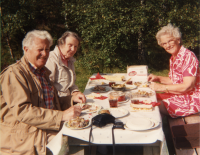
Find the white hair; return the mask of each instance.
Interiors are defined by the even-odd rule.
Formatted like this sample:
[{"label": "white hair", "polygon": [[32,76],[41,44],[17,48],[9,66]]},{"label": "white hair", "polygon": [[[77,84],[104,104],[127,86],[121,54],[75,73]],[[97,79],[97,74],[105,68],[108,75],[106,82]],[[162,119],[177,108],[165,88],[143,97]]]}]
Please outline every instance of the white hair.
[{"label": "white hair", "polygon": [[158,44],[159,45],[161,46],[161,42],[160,39],[162,35],[166,35],[167,34],[172,36],[177,39],[180,39],[181,42],[181,33],[178,27],[173,26],[170,22],[168,25],[163,27],[157,32],[156,37]]},{"label": "white hair", "polygon": [[43,30],[33,30],[29,32],[28,32],[22,42],[22,48],[24,52],[24,46],[29,47],[31,47],[32,43],[32,41],[33,41],[35,37],[42,39],[46,39],[50,42],[49,43],[51,47],[53,45],[53,41],[52,37],[47,31]]}]

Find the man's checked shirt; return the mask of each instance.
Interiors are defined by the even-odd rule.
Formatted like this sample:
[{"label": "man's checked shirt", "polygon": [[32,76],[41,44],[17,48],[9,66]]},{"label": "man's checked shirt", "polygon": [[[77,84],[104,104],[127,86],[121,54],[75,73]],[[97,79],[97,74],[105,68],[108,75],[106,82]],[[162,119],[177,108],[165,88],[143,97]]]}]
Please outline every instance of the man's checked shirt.
[{"label": "man's checked shirt", "polygon": [[45,71],[44,68],[40,69],[40,70],[35,68],[32,64],[29,63],[30,69],[36,76],[39,80],[41,84],[43,92],[44,102],[45,100],[45,107],[43,108],[52,109],[53,109],[53,103],[54,93],[54,89],[46,80],[44,76]]}]

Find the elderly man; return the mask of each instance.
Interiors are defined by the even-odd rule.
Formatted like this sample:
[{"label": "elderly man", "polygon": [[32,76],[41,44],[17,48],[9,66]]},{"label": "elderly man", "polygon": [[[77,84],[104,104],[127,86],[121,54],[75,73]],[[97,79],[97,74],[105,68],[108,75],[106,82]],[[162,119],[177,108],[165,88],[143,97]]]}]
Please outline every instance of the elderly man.
[{"label": "elderly man", "polygon": [[[46,31],[33,30],[26,35],[23,41],[23,47],[24,55],[21,60],[5,69],[0,75],[1,85],[1,122],[0,126],[1,144],[1,155],[10,154],[37,154],[41,155],[46,154],[46,145],[55,133],[59,130],[62,125],[62,122],[78,116],[80,115],[81,111],[80,107],[74,106],[70,106],[72,102],[82,102],[82,99],[76,96],[69,96],[59,99],[56,92],[49,79],[50,72],[44,67],[49,55],[50,47],[53,43],[51,35]],[[66,102],[63,104],[59,104],[61,100]]]}]

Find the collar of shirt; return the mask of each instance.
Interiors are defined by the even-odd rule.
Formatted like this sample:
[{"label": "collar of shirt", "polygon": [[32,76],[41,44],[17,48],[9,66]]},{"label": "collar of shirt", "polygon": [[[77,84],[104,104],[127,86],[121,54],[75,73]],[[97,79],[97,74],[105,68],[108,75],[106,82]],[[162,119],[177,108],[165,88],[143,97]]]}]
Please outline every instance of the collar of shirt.
[{"label": "collar of shirt", "polygon": [[43,76],[45,72],[44,68],[39,69],[41,70],[37,69],[37,67],[36,66],[29,62],[30,69],[34,74],[38,74],[42,76],[42,74]]},{"label": "collar of shirt", "polygon": [[59,47],[58,45],[58,47],[60,54],[62,62],[67,66],[68,66],[68,63],[69,59],[68,58],[66,59],[64,55],[62,53]]}]

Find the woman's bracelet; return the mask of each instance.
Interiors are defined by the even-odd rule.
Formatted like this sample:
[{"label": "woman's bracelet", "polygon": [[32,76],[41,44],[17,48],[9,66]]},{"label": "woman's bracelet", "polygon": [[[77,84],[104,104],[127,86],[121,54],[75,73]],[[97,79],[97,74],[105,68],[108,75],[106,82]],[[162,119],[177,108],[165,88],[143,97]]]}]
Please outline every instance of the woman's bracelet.
[{"label": "woman's bracelet", "polygon": [[166,92],[169,93],[169,91],[166,85],[165,89],[166,87]]}]

